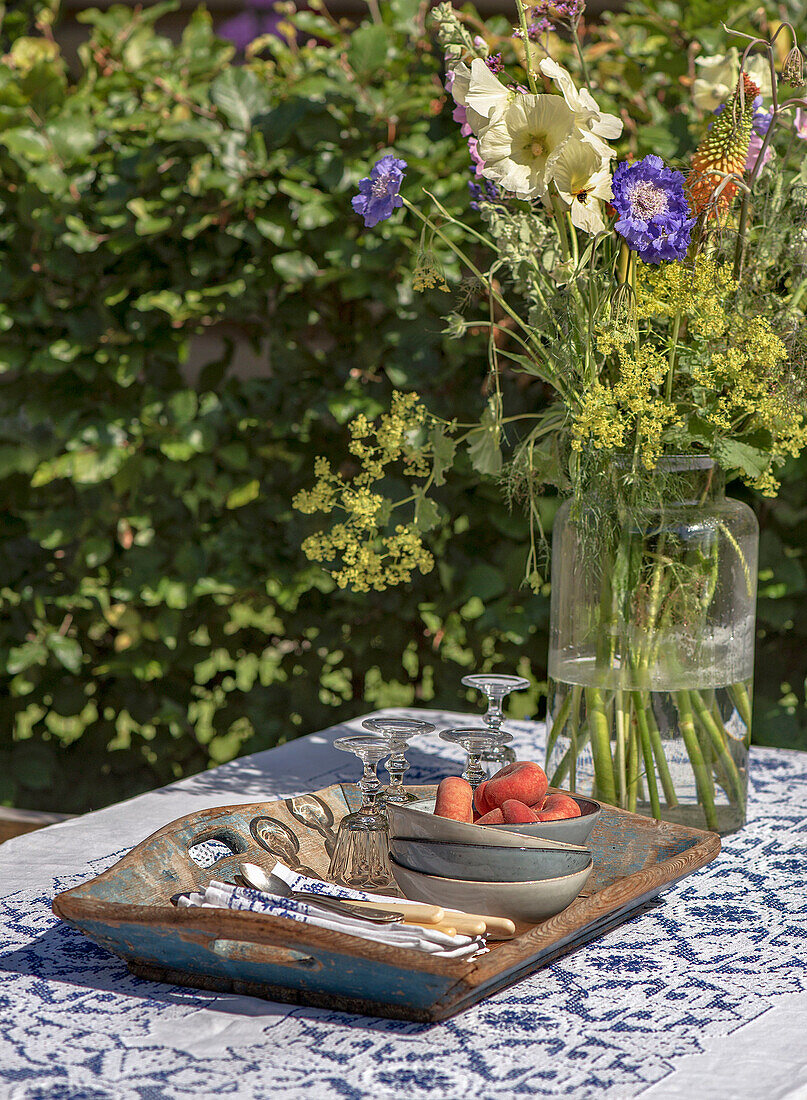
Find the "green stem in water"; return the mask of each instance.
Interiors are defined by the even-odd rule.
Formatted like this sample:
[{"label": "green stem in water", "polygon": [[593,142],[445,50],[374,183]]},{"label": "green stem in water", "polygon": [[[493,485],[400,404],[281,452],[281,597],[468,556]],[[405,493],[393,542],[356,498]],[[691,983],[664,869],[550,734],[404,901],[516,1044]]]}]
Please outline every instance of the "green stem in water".
[{"label": "green stem in water", "polygon": [[563,730],[568,720],[572,704],[572,693],[568,693],[565,698],[556,716],[553,721],[551,730],[548,735],[546,749],[546,759],[548,760],[550,755],[554,748],[558,737]]},{"label": "green stem in water", "polygon": [[730,685],[729,690],[732,700],[746,729],[746,733],[750,734],[752,723],[752,709],[751,704],[745,684],[741,681],[733,685]]},{"label": "green stem in water", "polygon": [[695,730],[690,691],[682,690],[674,694],[679,716],[679,724],[695,779],[700,801],[704,811],[707,827],[712,830],[717,830],[718,825],[714,799],[714,790],[710,772],[706,765],[702,749]]},{"label": "green stem in water", "polygon": [[587,734],[578,739],[577,731],[574,731],[570,740],[570,744],[550,779],[550,786],[555,787],[561,785],[568,771],[570,777],[569,782],[569,790],[575,790],[576,784],[576,769],[577,755],[588,739]]},{"label": "green stem in water", "polygon": [[642,694],[635,690],[632,694],[634,711],[640,743],[645,765],[645,770],[652,816],[658,820],[661,816],[661,809],[655,770],[650,730]]},{"label": "green stem in water", "polygon": [[722,724],[718,725],[705,703],[700,692],[694,689],[691,693],[691,698],[697,719],[702,728],[708,736],[715,754],[727,776],[734,800],[740,809],[745,810],[745,789],[737,767],[724,740],[727,736],[722,728]]},{"label": "green stem in water", "polygon": [[638,733],[635,723],[630,721],[630,702],[626,713],[628,724],[627,760],[627,809],[631,812],[636,812],[640,777],[639,760],[640,752],[638,740]]},{"label": "green stem in water", "polygon": [[602,692],[599,688],[588,687],[585,689],[587,714],[590,733],[598,797],[610,804],[616,804],[617,795],[611,755],[609,728]]},{"label": "green stem in water", "polygon": [[614,755],[614,767],[618,799],[618,805],[622,808],[627,808],[627,748],[627,723],[622,690],[617,690],[614,706],[615,716],[616,745]]},{"label": "green stem in water", "polygon": [[667,807],[671,809],[679,805],[673,781],[670,773],[662,738],[653,714],[651,707],[647,705],[645,712],[650,738],[651,745],[656,762],[656,766],[662,786]]}]

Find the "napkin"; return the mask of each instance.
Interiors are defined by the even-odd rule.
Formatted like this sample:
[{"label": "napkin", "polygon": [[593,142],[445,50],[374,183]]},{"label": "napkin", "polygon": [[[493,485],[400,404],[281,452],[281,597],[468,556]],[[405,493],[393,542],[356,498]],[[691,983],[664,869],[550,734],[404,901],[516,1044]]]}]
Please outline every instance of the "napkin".
[{"label": "napkin", "polygon": [[399,898],[368,893],[309,878],[293,871],[281,863],[276,863],[271,872],[272,885],[278,892],[266,892],[235,886],[214,880],[203,891],[180,895],[177,900],[178,907],[207,907],[236,909],[264,913],[310,924],[381,943],[422,952],[445,958],[471,958],[488,950],[482,937],[452,936],[427,926],[408,924],[376,924],[342,915],[311,903],[283,896],[290,889],[308,891],[346,900],[373,900],[389,903],[390,907],[400,902]]}]

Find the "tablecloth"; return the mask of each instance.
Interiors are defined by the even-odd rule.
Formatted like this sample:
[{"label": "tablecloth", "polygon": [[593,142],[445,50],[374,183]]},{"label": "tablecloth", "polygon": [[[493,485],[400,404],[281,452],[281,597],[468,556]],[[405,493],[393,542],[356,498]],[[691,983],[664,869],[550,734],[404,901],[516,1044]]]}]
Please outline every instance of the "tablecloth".
[{"label": "tablecloth", "polygon": [[[807,1096],[807,753],[753,749],[748,826],[730,838],[716,862],[679,883],[654,907],[559,961],[447,1022],[429,1025],[382,1020],[153,983],[132,976],[122,962],[52,916],[53,895],[99,873],[165,822],[206,807],[285,796],[355,778],[357,761],[332,748],[332,738],[359,729],[358,720],[216,768],[143,796],[8,842],[0,847],[0,1097],[16,1100],[177,1100],[218,1096],[254,1100],[282,1094],[284,1100],[387,1100],[499,1100],[506,1097],[638,1097],[648,1100],[796,1100]],[[411,780],[429,782],[456,770],[454,748],[435,738],[421,739],[412,754]],[[541,758],[543,729],[536,723],[511,723],[519,758]],[[468,716],[418,711],[442,728]]]}]

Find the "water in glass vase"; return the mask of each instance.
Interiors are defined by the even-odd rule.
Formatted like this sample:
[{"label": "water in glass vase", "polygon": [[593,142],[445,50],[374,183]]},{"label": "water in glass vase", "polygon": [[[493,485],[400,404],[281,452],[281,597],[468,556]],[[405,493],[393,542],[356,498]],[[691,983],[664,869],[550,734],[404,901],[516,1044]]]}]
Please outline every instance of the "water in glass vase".
[{"label": "water in glass vase", "polygon": [[751,679],[706,686],[692,675],[644,680],[641,686],[623,670],[596,668],[594,660],[557,661],[549,682],[547,768],[550,783],[601,799],[629,810],[727,834],[739,829],[744,823],[751,714]]}]

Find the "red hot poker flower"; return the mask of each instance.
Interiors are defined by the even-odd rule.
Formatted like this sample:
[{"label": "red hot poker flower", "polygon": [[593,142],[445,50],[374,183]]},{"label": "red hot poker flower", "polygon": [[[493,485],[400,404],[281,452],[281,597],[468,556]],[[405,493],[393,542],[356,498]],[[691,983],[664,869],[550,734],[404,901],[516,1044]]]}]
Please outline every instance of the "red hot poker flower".
[{"label": "red hot poker flower", "polygon": [[732,180],[724,184],[725,176],[731,174],[742,178],[746,163],[754,115],[754,99],[760,94],[757,86],[743,71],[731,102],[720,113],[693,155],[687,185],[690,206],[696,215],[706,212],[707,217],[715,217],[727,211],[737,190],[737,184]]}]

